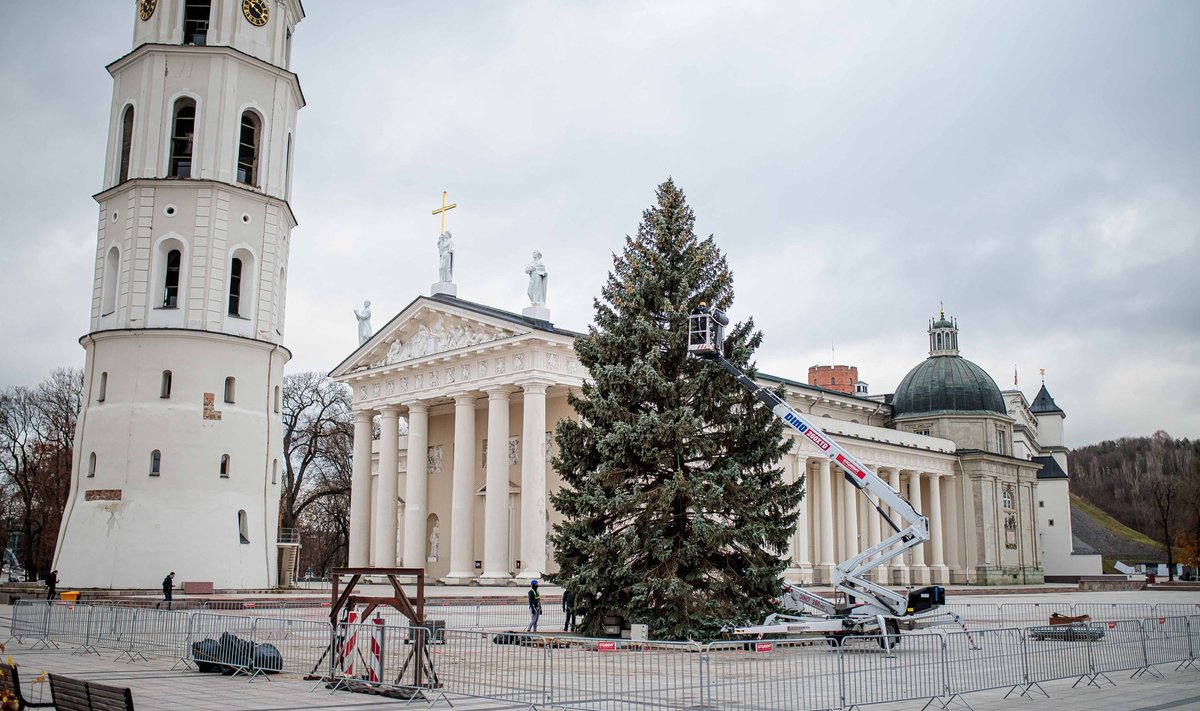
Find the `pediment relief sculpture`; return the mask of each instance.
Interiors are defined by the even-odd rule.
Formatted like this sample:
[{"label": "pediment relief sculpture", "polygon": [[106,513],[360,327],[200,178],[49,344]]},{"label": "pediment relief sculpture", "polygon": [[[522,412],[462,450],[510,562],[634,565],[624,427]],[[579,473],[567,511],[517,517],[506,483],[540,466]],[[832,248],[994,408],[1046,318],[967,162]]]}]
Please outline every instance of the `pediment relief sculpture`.
[{"label": "pediment relief sculpture", "polygon": [[473,325],[452,322],[448,327],[443,316],[438,316],[429,323],[418,323],[416,331],[405,337],[399,335],[390,342],[385,356],[372,364],[373,368],[420,358],[456,349],[485,343],[512,335],[508,330],[490,328],[481,324]]}]

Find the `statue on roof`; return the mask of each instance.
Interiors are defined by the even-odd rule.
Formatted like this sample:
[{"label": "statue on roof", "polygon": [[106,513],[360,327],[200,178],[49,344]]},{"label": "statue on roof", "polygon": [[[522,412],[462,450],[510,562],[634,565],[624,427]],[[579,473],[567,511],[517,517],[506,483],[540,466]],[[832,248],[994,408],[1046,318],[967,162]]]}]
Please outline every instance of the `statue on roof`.
[{"label": "statue on roof", "polygon": [[371,301],[364,301],[362,310],[355,309],[354,313],[358,322],[358,334],[360,346],[368,341],[372,335],[372,330],[370,322],[371,316],[370,305]]},{"label": "statue on roof", "polygon": [[453,277],[454,247],[451,233],[446,231],[441,233],[438,239],[439,261],[439,281],[446,283],[453,283]]},{"label": "statue on roof", "polygon": [[525,273],[529,275],[529,280],[527,291],[532,306],[537,307],[546,306],[548,273],[542,259],[542,253],[536,250],[532,253],[532,260],[526,268]]}]

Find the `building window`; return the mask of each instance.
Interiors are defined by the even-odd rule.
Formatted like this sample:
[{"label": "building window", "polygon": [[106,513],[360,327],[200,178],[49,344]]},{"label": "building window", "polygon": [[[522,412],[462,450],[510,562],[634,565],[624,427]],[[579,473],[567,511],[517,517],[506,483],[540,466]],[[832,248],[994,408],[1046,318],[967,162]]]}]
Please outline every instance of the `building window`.
[{"label": "building window", "polygon": [[271,484],[278,484],[279,461],[278,459],[274,459],[272,466],[272,475]]},{"label": "building window", "polygon": [[96,454],[93,452],[89,454],[88,470],[87,477],[91,478],[95,477],[96,470],[97,460]]},{"label": "building window", "polygon": [[914,434],[926,436],[930,436],[932,431],[928,428],[924,428],[915,430],[914,429]]},{"label": "building window", "polygon": [[239,510],[238,515],[238,524],[240,543],[243,544],[249,544],[250,542],[248,535],[248,518],[245,510]]},{"label": "building window", "polygon": [[224,402],[232,405],[235,401],[235,389],[236,381],[233,376],[230,376],[225,379],[224,392]]},{"label": "building window", "polygon": [[177,100],[175,106],[168,177],[177,177],[188,178],[192,177],[192,160],[194,141],[196,106],[194,100],[185,97]]},{"label": "building window", "polygon": [[211,0],[187,0],[185,4],[183,34],[185,44],[206,45],[209,24]]},{"label": "building window", "polygon": [[228,308],[229,315],[236,316],[240,315],[240,304],[242,269],[242,260],[236,257],[231,260],[229,287]]},{"label": "building window", "polygon": [[1006,455],[1006,434],[1004,430],[996,430],[996,452],[1001,455]]},{"label": "building window", "polygon": [[97,402],[102,402],[106,400],[107,378],[107,372],[101,372],[100,381],[97,398]]},{"label": "building window", "polygon": [[1055,524],[1053,519],[1049,519],[1048,521],[1048,525],[1050,526],[1054,526]]},{"label": "building window", "polygon": [[157,477],[160,476],[161,470],[161,451],[156,449],[152,451],[151,456],[150,470],[149,475],[153,477]]},{"label": "building window", "polygon": [[252,111],[247,111],[242,114],[239,139],[237,174],[237,182],[253,186],[258,186],[258,165],[259,143],[262,123],[258,116]]},{"label": "building window", "polygon": [[101,315],[106,316],[113,313],[116,307],[117,282],[118,278],[120,257],[118,248],[114,246],[108,250],[105,260]]},{"label": "building window", "polygon": [[290,198],[291,179],[292,169],[291,164],[292,142],[292,137],[289,132],[287,139],[285,159],[285,181],[284,190],[285,198]]},{"label": "building window", "polygon": [[1039,501],[1039,508],[1044,508],[1044,501]]},{"label": "building window", "polygon": [[160,398],[171,398],[172,382],[172,372],[169,370],[164,370],[162,373]]},{"label": "building window", "polygon": [[228,454],[223,454],[221,457],[219,470],[221,478],[229,478],[230,458]]},{"label": "building window", "polygon": [[181,251],[173,248],[167,254],[162,308],[178,308],[178,302],[181,262]]},{"label": "building window", "polygon": [[281,387],[277,385],[274,389],[274,412],[278,414],[281,410]]},{"label": "building window", "polygon": [[1011,488],[1005,487],[1002,493],[1002,504],[1005,509],[1013,509],[1013,494]]},{"label": "building window", "polygon": [[123,113],[122,121],[121,140],[119,155],[119,164],[118,183],[128,181],[134,120],[134,109],[132,105],[128,105]]}]

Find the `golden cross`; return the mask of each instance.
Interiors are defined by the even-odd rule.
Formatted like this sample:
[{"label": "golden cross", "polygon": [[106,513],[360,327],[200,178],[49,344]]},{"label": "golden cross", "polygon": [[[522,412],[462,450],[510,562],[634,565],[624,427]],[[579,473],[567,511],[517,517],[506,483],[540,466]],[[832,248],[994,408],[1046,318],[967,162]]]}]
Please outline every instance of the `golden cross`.
[{"label": "golden cross", "polygon": [[441,231],[439,234],[446,232],[445,224],[446,216],[446,212],[457,207],[455,203],[447,204],[447,191],[443,191],[442,200],[442,206],[432,211],[433,215],[441,214]]}]

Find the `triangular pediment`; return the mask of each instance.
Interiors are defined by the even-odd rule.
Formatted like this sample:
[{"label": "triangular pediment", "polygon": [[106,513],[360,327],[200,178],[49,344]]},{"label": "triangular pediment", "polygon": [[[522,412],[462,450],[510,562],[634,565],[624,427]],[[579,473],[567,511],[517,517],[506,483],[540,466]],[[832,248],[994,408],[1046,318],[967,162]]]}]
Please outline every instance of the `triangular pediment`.
[{"label": "triangular pediment", "polygon": [[466,352],[484,345],[530,333],[531,328],[484,315],[438,300],[421,297],[414,301],[391,320],[330,373],[335,377],[362,370],[414,363],[445,354]]}]

